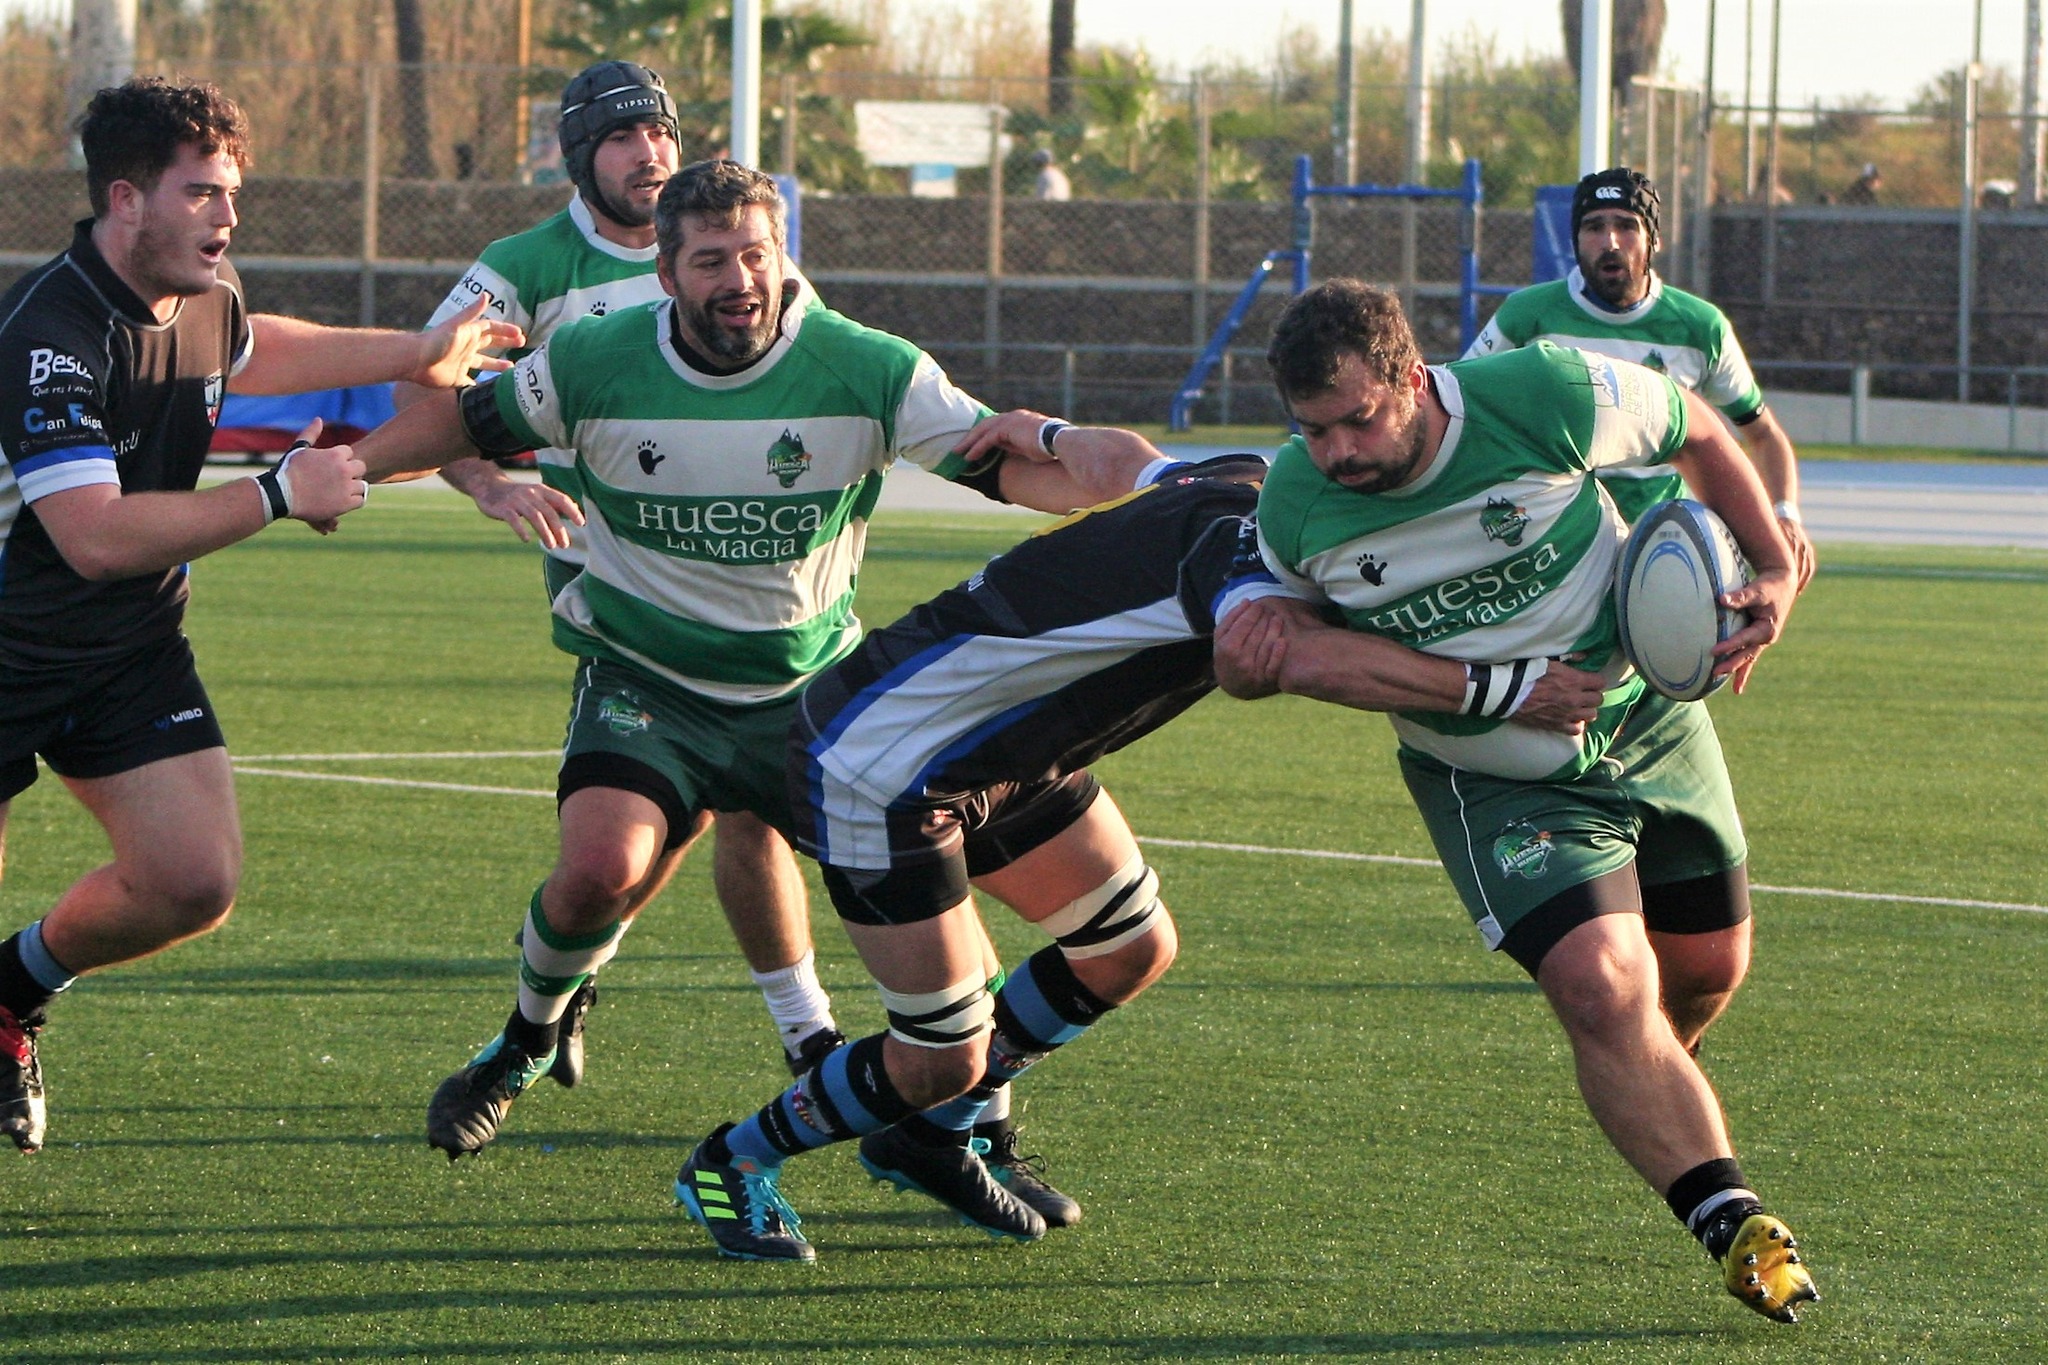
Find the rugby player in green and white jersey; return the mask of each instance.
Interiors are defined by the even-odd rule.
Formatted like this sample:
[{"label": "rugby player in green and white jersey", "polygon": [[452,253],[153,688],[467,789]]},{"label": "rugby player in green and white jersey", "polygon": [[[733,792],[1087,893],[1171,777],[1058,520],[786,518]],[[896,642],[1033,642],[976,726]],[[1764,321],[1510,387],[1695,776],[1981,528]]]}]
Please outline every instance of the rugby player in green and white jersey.
[{"label": "rugby player in green and white jersey", "polygon": [[[1741,435],[1795,554],[1802,591],[1815,570],[1814,551],[1799,522],[1797,460],[1789,437],[1770,411],[1727,317],[1711,302],[1666,284],[1651,267],[1660,235],[1660,198],[1651,180],[1628,167],[1616,167],[1590,174],[1579,182],[1572,201],[1571,222],[1577,265],[1565,279],[1532,286],[1510,295],[1464,354],[1469,359],[1545,340],[1641,364],[1696,392],[1721,411]],[[1651,504],[1686,495],[1680,477],[1655,465],[1601,471],[1598,475],[1626,521],[1632,526]]]},{"label": "rugby player in green and white jersey", "polygon": [[1134,433],[1069,426],[1026,411],[993,416],[910,343],[836,315],[784,269],[782,204],[770,178],[731,161],[686,166],[664,189],[657,208],[660,282],[671,299],[564,328],[498,382],[415,404],[356,447],[373,478],[438,465],[463,453],[499,453],[550,444],[574,450],[587,514],[588,567],[556,598],[555,614],[585,637],[560,779],[561,856],[526,912],[518,1004],[501,1036],[438,1090],[429,1111],[429,1139],[455,1156],[488,1143],[514,1098],[550,1065],[566,1000],[614,952],[633,893],[705,809],[749,811],[777,828],[789,827],[784,742],[797,696],[806,679],[855,647],[860,627],[850,608],[867,525],[888,466],[901,457],[998,499],[1065,512],[1129,491],[1141,471],[1166,458]]},{"label": "rugby player in green and white jersey", "polygon": [[[563,162],[577,193],[565,208],[530,230],[491,243],[441,304],[430,326],[487,297],[487,316],[519,323],[528,343],[509,355],[522,358],[568,324],[666,300],[656,272],[655,206],[661,190],[679,166],[676,109],[658,73],[630,62],[603,60],[581,71],[563,90],[558,130]],[[787,844],[777,832],[746,811],[717,816],[713,881],[722,909],[763,994],[792,1068],[803,1066],[842,1040],[813,961],[805,883]],[[441,467],[441,477],[473,498],[482,512],[540,540],[549,601],[582,570],[586,556],[567,503],[581,492],[574,452],[545,446],[535,452],[543,484],[513,479],[492,461],[469,455]],[[598,991],[588,980],[570,1002],[550,1076],[567,1087],[579,1083],[583,1072],[585,1023]],[[633,895],[629,919],[657,895],[679,864],[685,845],[677,845]],[[582,656],[590,647],[559,615],[552,625],[558,646]],[[428,393],[414,388],[400,395],[401,407]]]},{"label": "rugby player in green and white jersey", "polygon": [[[1300,435],[1280,451],[1258,501],[1261,551],[1275,577],[1343,618],[1336,629],[1250,603],[1217,634],[1218,680],[1241,697],[1277,690],[1361,705],[1347,654],[1371,634],[1467,664],[1471,697],[1463,715],[1395,714],[1401,768],[1445,868],[1489,947],[1506,952],[1534,977],[1568,1034],[1583,1098],[1612,1143],[1724,1267],[1724,1285],[1753,1309],[1786,1322],[1814,1289],[1782,1222],[1766,1214],[1738,1167],[1719,1102],[1686,1045],[1735,983],[1698,977],[1683,942],[1748,922],[1746,847],[1721,752],[1704,706],[1650,694],[1620,656],[1609,588],[1625,529],[1591,474],[1611,465],[1670,464],[1729,525],[1757,573],[1723,603],[1749,611],[1752,622],[1715,651],[1740,691],[1760,651],[1778,637],[1796,596],[1791,555],[1755,472],[1702,399],[1639,365],[1545,344],[1438,368],[1425,367],[1395,298],[1355,281],[1331,280],[1292,301],[1278,322],[1267,358]],[[1529,683],[1493,661],[1548,657],[1545,674],[1575,668],[1607,685],[1597,714],[1576,736],[1547,733],[1501,718]]]}]

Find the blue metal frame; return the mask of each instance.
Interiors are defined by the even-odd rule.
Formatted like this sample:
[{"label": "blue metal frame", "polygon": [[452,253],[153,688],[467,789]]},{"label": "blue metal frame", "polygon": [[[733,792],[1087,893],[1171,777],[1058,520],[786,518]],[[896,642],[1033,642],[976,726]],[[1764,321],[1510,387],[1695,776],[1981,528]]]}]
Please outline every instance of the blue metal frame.
[{"label": "blue metal frame", "polygon": [[1477,305],[1479,296],[1511,293],[1516,286],[1486,286],[1479,283],[1479,231],[1483,197],[1479,160],[1467,159],[1458,189],[1438,189],[1417,185],[1316,186],[1313,181],[1311,157],[1303,154],[1296,159],[1293,186],[1293,243],[1290,248],[1269,252],[1259,263],[1178,390],[1168,415],[1171,430],[1187,431],[1194,406],[1204,395],[1206,383],[1246,318],[1276,264],[1292,263],[1292,291],[1298,294],[1308,289],[1313,249],[1315,197],[1350,198],[1453,199],[1461,204],[1460,317],[1463,351],[1478,332]]}]

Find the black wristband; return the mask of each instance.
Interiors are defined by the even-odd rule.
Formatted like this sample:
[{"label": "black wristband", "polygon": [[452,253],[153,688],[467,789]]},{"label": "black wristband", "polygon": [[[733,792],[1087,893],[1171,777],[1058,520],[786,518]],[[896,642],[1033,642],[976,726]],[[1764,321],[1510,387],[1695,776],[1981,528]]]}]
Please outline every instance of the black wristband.
[{"label": "black wristband", "polygon": [[288,516],[291,510],[289,494],[282,477],[285,468],[296,452],[312,447],[312,442],[302,438],[293,442],[282,455],[275,466],[256,476],[255,481],[265,500],[265,525]]},{"label": "black wristband", "polygon": [[265,525],[288,516],[288,500],[281,483],[278,470],[274,468],[257,475],[254,481],[265,500]]}]

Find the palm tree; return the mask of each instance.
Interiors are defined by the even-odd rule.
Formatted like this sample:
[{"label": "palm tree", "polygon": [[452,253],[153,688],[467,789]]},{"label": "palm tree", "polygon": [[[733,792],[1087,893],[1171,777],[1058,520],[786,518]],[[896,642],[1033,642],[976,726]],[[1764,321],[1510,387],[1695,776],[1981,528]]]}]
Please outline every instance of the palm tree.
[{"label": "palm tree", "polygon": [[1055,120],[1069,114],[1072,102],[1072,80],[1075,45],[1075,0],[1050,0],[1048,63],[1048,113]]},{"label": "palm tree", "polygon": [[[1612,45],[1612,88],[1625,96],[1633,76],[1654,74],[1667,18],[1666,0],[1613,0]],[[1575,73],[1579,70],[1582,21],[1581,0],[1561,0],[1561,11],[1568,62]]]},{"label": "palm tree", "polygon": [[431,121],[424,67],[426,56],[425,27],[419,0],[393,0],[396,51],[398,59],[403,147],[400,174],[407,178],[432,179],[435,175]]}]

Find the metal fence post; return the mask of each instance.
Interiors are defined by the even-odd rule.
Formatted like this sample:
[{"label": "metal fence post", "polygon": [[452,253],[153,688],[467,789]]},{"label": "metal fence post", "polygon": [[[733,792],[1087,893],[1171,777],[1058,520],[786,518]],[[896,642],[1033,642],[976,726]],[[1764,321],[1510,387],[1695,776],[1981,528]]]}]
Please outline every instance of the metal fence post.
[{"label": "metal fence post", "polygon": [[1227,426],[1232,423],[1233,380],[1233,353],[1225,349],[1221,363],[1220,424]]},{"label": "metal fence post", "polygon": [[999,102],[999,83],[992,78],[989,84],[989,118],[990,124],[987,262],[987,278],[984,309],[984,386],[992,394],[1000,369],[1001,333],[1001,283],[1003,272],[1003,219],[1004,195],[1002,149],[1002,113]]},{"label": "metal fence post", "polygon": [[1957,401],[1968,402],[1972,344],[1976,241],[1977,154],[1980,84],[1983,72],[1981,64],[1973,61],[1964,69],[1962,120],[1962,203],[1959,224],[1957,354]]},{"label": "metal fence post", "polygon": [[1206,342],[1208,334],[1208,289],[1210,278],[1211,207],[1210,165],[1212,128],[1207,86],[1204,77],[1199,74],[1193,79],[1192,92],[1196,130],[1196,195],[1192,271],[1191,342],[1199,348]]},{"label": "metal fence post", "polygon": [[1851,376],[1850,445],[1861,446],[1867,443],[1867,420],[1870,397],[1871,367],[1860,363],[1852,367]]},{"label": "metal fence post", "polygon": [[1070,348],[1062,352],[1061,395],[1060,413],[1071,422],[1075,418],[1076,352]]},{"label": "metal fence post", "polygon": [[364,148],[362,174],[362,216],[360,242],[359,305],[359,326],[374,326],[376,321],[377,285],[375,267],[379,252],[380,182],[380,83],[375,65],[367,61],[362,64],[364,127]]}]

